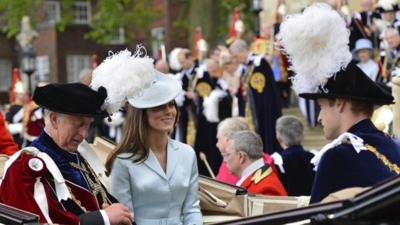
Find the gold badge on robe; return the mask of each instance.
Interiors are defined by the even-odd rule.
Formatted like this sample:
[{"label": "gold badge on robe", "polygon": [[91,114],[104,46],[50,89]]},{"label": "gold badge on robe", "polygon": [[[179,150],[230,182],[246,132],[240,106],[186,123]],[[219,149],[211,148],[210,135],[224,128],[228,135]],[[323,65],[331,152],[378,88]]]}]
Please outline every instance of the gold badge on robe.
[{"label": "gold badge on robe", "polygon": [[203,81],[199,82],[198,82],[195,88],[195,92],[199,94],[199,96],[204,97],[202,98],[209,96],[212,90],[212,88],[210,84],[206,82],[201,82]]},{"label": "gold badge on robe", "polygon": [[254,89],[259,93],[263,93],[265,85],[266,85],[266,80],[265,76],[261,73],[259,72],[255,72],[257,73],[252,74],[250,78],[250,86]]}]

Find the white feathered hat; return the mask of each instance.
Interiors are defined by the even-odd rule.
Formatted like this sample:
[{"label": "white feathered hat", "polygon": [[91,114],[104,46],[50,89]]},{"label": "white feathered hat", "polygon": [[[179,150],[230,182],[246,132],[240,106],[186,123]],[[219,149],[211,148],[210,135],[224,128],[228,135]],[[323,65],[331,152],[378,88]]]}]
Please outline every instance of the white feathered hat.
[{"label": "white feathered hat", "polygon": [[164,74],[157,71],[155,78],[150,87],[146,88],[140,93],[127,99],[130,105],[136,108],[140,108],[142,109],[146,108],[150,108],[162,105],[167,103],[175,99],[182,90],[182,86],[178,80],[176,76]]},{"label": "white feathered hat", "polygon": [[116,112],[127,102],[128,98],[131,98],[141,93],[146,88],[150,86],[155,79],[156,73],[153,63],[153,59],[149,58],[146,54],[145,48],[142,46],[138,46],[134,54],[128,50],[121,51],[106,58],[93,72],[92,81],[90,85],[92,89],[97,91],[100,87],[104,87],[107,91],[107,97],[103,106],[102,109],[107,111],[110,115]]},{"label": "white feathered hat", "polygon": [[110,114],[117,112],[127,102],[134,107],[139,108],[150,108],[165,104],[174,99],[180,92],[182,88],[178,80],[171,75],[167,75],[155,70],[153,60],[146,55],[144,46],[138,46],[134,54],[128,50],[124,50],[118,53],[112,55],[107,58],[94,70],[91,85],[92,89],[97,90],[103,86],[107,91],[107,97],[102,108]]}]

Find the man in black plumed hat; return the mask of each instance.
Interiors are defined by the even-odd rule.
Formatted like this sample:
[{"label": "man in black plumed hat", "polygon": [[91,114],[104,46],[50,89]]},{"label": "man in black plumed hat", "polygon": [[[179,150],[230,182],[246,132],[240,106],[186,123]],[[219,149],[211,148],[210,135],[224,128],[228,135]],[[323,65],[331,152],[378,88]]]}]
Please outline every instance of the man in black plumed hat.
[{"label": "man in black plumed hat", "polygon": [[312,203],[319,202],[331,193],[350,187],[369,187],[400,173],[400,148],[390,137],[376,128],[370,120],[375,105],[393,104],[393,97],[378,85],[367,77],[358,66],[351,61],[351,54],[348,47],[348,40],[349,34],[344,21],[338,13],[325,4],[315,4],[305,9],[302,14],[286,19],[281,26],[280,40],[292,62],[295,77],[293,81],[294,87],[301,97],[309,99],[317,99],[321,109],[318,119],[323,126],[324,136],[332,142],[323,147],[311,162],[315,165],[316,173],[312,189],[311,198]]},{"label": "man in black plumed hat", "polygon": [[6,171],[0,190],[0,202],[37,214],[40,218],[40,223],[81,225],[86,224],[132,224],[132,216],[128,208],[117,202],[107,191],[88,163],[77,151],[78,145],[87,137],[89,126],[95,116],[106,117],[108,114],[100,109],[108,95],[103,87],[96,91],[81,83],[72,83],[68,84],[50,84],[36,89],[32,99],[45,110],[45,127],[39,138],[34,141],[31,146],[20,151],[13,156],[6,167]]}]

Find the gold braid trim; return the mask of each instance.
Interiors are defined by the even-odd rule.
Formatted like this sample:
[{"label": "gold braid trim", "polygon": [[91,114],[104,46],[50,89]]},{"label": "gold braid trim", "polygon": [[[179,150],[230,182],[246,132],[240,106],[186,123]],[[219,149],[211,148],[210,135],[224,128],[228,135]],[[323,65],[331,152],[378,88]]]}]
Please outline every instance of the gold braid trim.
[{"label": "gold braid trim", "polygon": [[387,166],[390,170],[398,175],[399,173],[400,175],[400,169],[397,165],[390,162],[386,157],[386,156],[377,151],[378,150],[374,147],[368,144],[365,144],[366,148],[371,152],[376,155],[377,158],[383,162],[383,164]]}]

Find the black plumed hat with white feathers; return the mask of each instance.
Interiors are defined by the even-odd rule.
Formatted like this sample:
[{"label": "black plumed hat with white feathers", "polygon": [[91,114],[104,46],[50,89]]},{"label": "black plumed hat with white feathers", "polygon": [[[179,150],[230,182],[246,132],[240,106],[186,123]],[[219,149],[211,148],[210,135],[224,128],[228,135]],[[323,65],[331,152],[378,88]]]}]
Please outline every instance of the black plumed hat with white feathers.
[{"label": "black plumed hat with white feathers", "polygon": [[366,74],[352,61],[352,55],[348,47],[350,33],[346,26],[344,19],[334,10],[328,5],[324,3],[316,3],[306,8],[301,14],[296,14],[287,16],[281,25],[278,39],[291,64],[291,69],[296,74],[292,79],[293,85],[293,89],[302,97],[310,99],[322,98],[339,98],[362,101],[367,101],[376,104],[389,104],[393,102],[393,97],[377,84],[368,78]]}]

